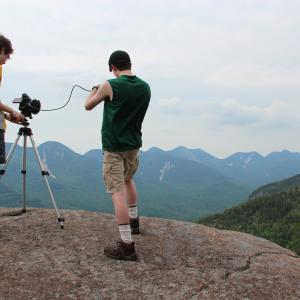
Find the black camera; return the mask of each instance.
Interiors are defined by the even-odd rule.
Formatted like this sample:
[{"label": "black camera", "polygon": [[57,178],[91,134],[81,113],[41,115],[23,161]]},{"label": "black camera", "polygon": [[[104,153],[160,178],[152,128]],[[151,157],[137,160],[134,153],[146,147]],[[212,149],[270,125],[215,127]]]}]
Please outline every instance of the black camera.
[{"label": "black camera", "polygon": [[32,119],[32,114],[38,114],[41,108],[41,104],[40,101],[35,99],[33,101],[27,94],[23,93],[21,98],[15,98],[13,101],[13,103],[19,103],[19,109],[24,116],[29,118]]}]

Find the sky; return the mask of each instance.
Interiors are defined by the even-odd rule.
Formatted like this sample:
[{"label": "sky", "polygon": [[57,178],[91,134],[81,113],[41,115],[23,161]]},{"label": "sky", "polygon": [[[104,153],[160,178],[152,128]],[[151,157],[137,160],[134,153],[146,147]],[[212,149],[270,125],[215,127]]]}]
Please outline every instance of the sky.
[{"label": "sky", "polygon": [[[256,0],[140,1],[75,1],[0,0],[1,15],[0,22],[0,32],[11,39],[15,52],[3,68],[3,77],[0,92],[0,99],[6,104],[18,109],[11,101],[25,92],[33,99],[40,99],[43,110],[62,106],[67,100],[74,84],[89,88],[114,76],[108,70],[108,58],[113,51],[120,49],[130,53],[133,66],[133,73],[147,81],[151,85],[152,95],[151,102],[143,124],[143,151],[153,147],[169,150],[179,146],[202,149],[219,158],[224,158],[236,152],[256,151],[263,155],[284,149],[300,152],[300,58],[300,1]],[[102,103],[92,111],[85,111],[84,104],[88,93],[76,88],[69,104],[62,110],[51,112],[41,112],[30,121],[35,141],[38,145],[47,141],[59,141],[80,154],[101,147],[101,127],[103,108]],[[17,125],[8,124],[6,139],[9,143],[15,140],[18,129]]]}]

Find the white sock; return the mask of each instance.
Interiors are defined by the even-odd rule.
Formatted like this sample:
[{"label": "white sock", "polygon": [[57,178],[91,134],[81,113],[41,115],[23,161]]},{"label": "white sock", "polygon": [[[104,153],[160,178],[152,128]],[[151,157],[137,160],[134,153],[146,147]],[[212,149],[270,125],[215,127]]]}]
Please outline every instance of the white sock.
[{"label": "white sock", "polygon": [[131,205],[130,204],[128,208],[129,216],[131,219],[137,218],[138,214],[138,212],[137,205],[135,204]]},{"label": "white sock", "polygon": [[121,239],[125,242],[128,243],[132,243],[133,241],[132,239],[130,225],[128,224],[120,224],[122,225],[118,225],[120,234],[121,235]]}]

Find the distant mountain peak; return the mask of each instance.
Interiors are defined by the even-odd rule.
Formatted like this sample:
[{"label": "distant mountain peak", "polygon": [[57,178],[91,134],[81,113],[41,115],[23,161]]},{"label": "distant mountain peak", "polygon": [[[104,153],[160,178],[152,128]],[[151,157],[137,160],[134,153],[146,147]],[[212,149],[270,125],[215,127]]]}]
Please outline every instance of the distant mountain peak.
[{"label": "distant mountain peak", "polygon": [[281,151],[277,151],[271,152],[268,156],[267,154],[266,159],[273,159],[277,160],[288,159],[296,159],[300,158],[300,153],[296,152],[292,152],[286,149],[285,149]]},{"label": "distant mountain peak", "polygon": [[238,152],[232,155],[225,159],[226,165],[230,167],[234,166],[239,167],[243,169],[246,169],[249,165],[255,161],[259,160],[263,160],[263,156],[262,156],[258,153],[253,151],[251,152]]},{"label": "distant mountain peak", "polygon": [[263,156],[257,152],[255,151],[251,151],[249,152],[237,152],[227,157],[226,159],[235,158],[239,158],[241,160],[245,159],[245,157],[247,157],[251,156],[256,158],[256,157],[263,158]]},{"label": "distant mountain peak", "polygon": [[177,147],[172,150],[166,151],[170,154],[177,157],[194,161],[201,163],[204,163],[210,161],[215,161],[220,160],[203,150],[199,148],[195,149],[190,149],[183,146],[178,146],[180,147]]},{"label": "distant mountain peak", "polygon": [[145,152],[163,152],[165,151],[157,147],[152,147],[150,148]]},{"label": "distant mountain peak", "polygon": [[173,149],[168,151],[169,152],[177,152],[181,151],[185,152],[183,151],[194,152],[200,152],[205,154],[210,155],[209,153],[199,148],[188,148],[184,146],[179,146]]},{"label": "distant mountain peak", "polygon": [[47,142],[40,144],[38,148],[45,149],[47,149],[46,150],[51,148],[52,151],[60,151],[62,150],[75,153],[72,149],[61,143],[56,141],[47,141]]},{"label": "distant mountain peak", "polygon": [[285,153],[292,153],[292,152],[286,149],[284,149],[280,152]]},{"label": "distant mountain peak", "polygon": [[[185,146],[178,146],[178,147],[176,147],[173,150],[190,150],[186,147]],[[172,151],[172,150],[171,150]]]}]

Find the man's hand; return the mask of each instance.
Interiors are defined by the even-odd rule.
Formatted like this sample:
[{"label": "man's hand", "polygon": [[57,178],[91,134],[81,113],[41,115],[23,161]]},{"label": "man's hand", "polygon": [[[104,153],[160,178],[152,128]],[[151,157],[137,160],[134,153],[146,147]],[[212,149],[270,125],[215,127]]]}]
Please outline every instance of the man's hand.
[{"label": "man's hand", "polygon": [[101,85],[99,84],[94,86],[93,86],[91,90],[92,91],[95,89],[97,91]]},{"label": "man's hand", "polygon": [[12,110],[10,111],[8,116],[10,116],[7,119],[12,122],[17,123],[24,123],[26,120],[25,116],[22,114],[16,111]]}]

